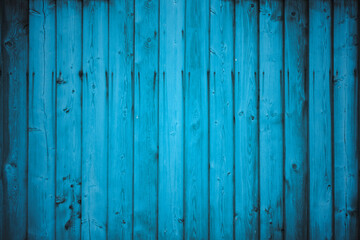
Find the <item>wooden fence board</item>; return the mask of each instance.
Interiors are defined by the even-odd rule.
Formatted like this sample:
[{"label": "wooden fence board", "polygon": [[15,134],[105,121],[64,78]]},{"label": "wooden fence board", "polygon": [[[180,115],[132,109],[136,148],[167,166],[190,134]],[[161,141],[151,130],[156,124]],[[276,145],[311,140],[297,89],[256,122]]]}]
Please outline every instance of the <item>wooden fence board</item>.
[{"label": "wooden fence board", "polygon": [[260,84],[259,89],[260,93],[259,112],[259,120],[260,156],[259,155],[260,170],[260,238],[265,238],[282,239],[284,229],[283,220],[284,202],[283,195],[283,162],[284,158],[283,139],[283,58],[283,2],[279,0],[271,1],[265,0],[261,0],[260,5],[259,27],[260,55],[259,60]]},{"label": "wooden fence board", "polygon": [[159,86],[159,163],[158,174],[159,178],[158,201],[159,210],[158,223],[159,239],[183,239],[183,227],[184,219],[183,214],[184,192],[183,177],[184,169],[184,117],[183,94],[184,68],[185,32],[185,0],[174,1],[162,0],[160,3],[159,15],[160,14],[159,26],[160,38],[159,43],[161,47],[159,50],[159,71],[160,75]]},{"label": "wooden fence board", "polygon": [[233,29],[234,17],[234,1],[210,0],[210,67],[209,98],[209,146],[211,146],[209,153],[209,189],[210,203],[209,207],[210,211],[210,238],[217,239],[226,239],[233,238],[234,200],[234,118],[233,114],[234,52],[234,33]]},{"label": "wooden fence board", "polygon": [[284,53],[285,75],[284,89],[285,119],[284,125],[285,137],[284,141],[285,145],[285,160],[284,167],[285,177],[284,197],[285,205],[284,224],[286,229],[285,236],[286,239],[307,239],[307,211],[308,197],[307,193],[308,181],[308,147],[307,126],[308,118],[307,107],[308,42],[308,1],[296,1],[286,0],[285,5],[284,21],[285,27],[284,31],[285,37],[284,41],[285,51]]},{"label": "wooden fence board", "polygon": [[134,231],[134,238],[141,239],[156,239],[158,236],[158,172],[159,148],[159,117],[158,113],[159,99],[159,64],[158,60],[159,42],[159,0],[138,0],[135,4],[135,76],[134,99],[135,103],[134,128]]},{"label": "wooden fence board", "polygon": [[56,97],[56,239],[79,239],[81,232],[81,146],[82,108],[81,110],[82,86],[82,3],[79,1],[57,1],[56,10]]},{"label": "wooden fence board", "polygon": [[331,95],[332,69],[331,59],[332,55],[331,26],[332,10],[331,1],[310,1],[309,4],[309,182],[309,239],[331,239],[333,235],[332,224],[333,215],[332,212],[333,203],[332,194],[332,148],[331,144],[332,140],[331,119]]},{"label": "wooden fence board", "polygon": [[235,27],[235,81],[234,98],[235,110],[234,114],[235,118],[235,220],[235,235],[236,239],[258,239],[260,231],[259,226],[259,156],[258,111],[259,107],[258,95],[259,87],[258,83],[259,75],[258,69],[259,65],[258,53],[259,53],[258,43],[259,39],[258,29],[259,6],[257,1],[242,0],[236,5],[235,14],[236,18]]},{"label": "wooden fence board", "polygon": [[54,2],[47,0],[31,0],[29,3],[29,79],[28,108],[29,112],[28,127],[28,218],[28,232],[27,237],[30,239],[51,239],[55,238],[55,156],[56,140],[55,117],[56,103],[55,95],[56,81],[55,77],[56,63],[55,28],[56,30],[55,19],[56,11]]},{"label": "wooden fence board", "polygon": [[334,235],[336,239],[359,239],[359,218],[358,220],[359,204],[358,190],[359,188],[359,161],[358,122],[359,103],[358,102],[358,86],[359,82],[358,75],[358,50],[357,46],[359,43],[358,37],[359,7],[358,1],[344,1],[336,0],[334,3],[334,20],[333,41],[334,87],[333,91],[334,107],[334,140],[333,144],[334,152],[334,219]]},{"label": "wooden fence board", "polygon": [[3,209],[0,214],[2,220],[5,227],[0,231],[3,239],[24,239],[26,235],[27,201],[27,94],[28,49],[28,5],[25,1],[3,1],[1,6],[4,6],[3,10],[3,27],[1,30],[2,62],[2,78],[1,80],[3,93],[1,103],[2,120],[4,125],[1,129],[2,140],[4,144],[0,153],[2,157],[1,170],[2,193]]},{"label": "wooden fence board", "polygon": [[83,94],[82,103],[83,105],[82,118],[83,129],[82,134],[82,205],[81,214],[82,218],[81,237],[84,239],[105,239],[107,235],[107,205],[108,150],[108,49],[108,3],[104,1],[90,0],[83,1],[83,70],[84,74],[83,85]]},{"label": "wooden fence board", "polygon": [[134,68],[133,64],[134,56],[134,0],[121,1],[111,0],[109,3],[109,103],[109,151],[108,194],[109,198],[108,215],[108,239],[131,239],[132,235],[133,217],[132,218],[133,204],[133,119],[134,115],[133,94],[133,72]]},{"label": "wooden fence board", "polygon": [[186,19],[185,34],[186,40],[184,81],[184,107],[185,115],[184,119],[185,123],[184,144],[184,159],[185,163],[184,176],[184,225],[185,239],[209,239],[209,220],[208,209],[209,205],[208,176],[209,163],[208,154],[209,149],[208,140],[208,82],[209,56],[209,1],[186,1]]}]

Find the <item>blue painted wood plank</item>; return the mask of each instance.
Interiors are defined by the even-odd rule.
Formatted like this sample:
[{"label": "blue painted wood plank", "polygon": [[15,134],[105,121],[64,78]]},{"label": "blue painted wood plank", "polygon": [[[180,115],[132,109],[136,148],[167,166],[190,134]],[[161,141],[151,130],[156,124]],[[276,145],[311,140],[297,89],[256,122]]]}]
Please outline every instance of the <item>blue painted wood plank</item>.
[{"label": "blue painted wood plank", "polygon": [[134,39],[134,1],[130,0],[122,1],[110,0],[109,5],[109,70],[110,74],[109,85],[109,152],[108,193],[109,197],[108,202],[108,239],[132,239],[133,201],[133,112],[133,75],[134,65],[133,67],[134,53],[133,49]]},{"label": "blue painted wood plank", "polygon": [[359,157],[358,153],[359,149],[358,135],[359,122],[358,83],[358,47],[359,41],[356,36],[358,35],[359,5],[358,1],[353,0],[349,1],[334,0],[333,36],[334,62],[334,109],[334,146],[334,216],[335,220],[334,227],[334,235],[336,239],[359,239]]},{"label": "blue painted wood plank", "polygon": [[283,196],[283,133],[283,95],[282,91],[283,83],[283,1],[277,0],[273,1],[267,0],[260,0],[260,6],[259,27],[260,37],[259,35],[260,47],[259,52],[260,86],[259,121],[260,154],[259,158],[260,170],[260,239],[282,239],[284,227],[283,222],[284,201]]},{"label": "blue painted wood plank", "polygon": [[158,224],[159,239],[183,239],[183,225],[184,219],[183,215],[184,171],[184,113],[183,98],[184,64],[185,60],[184,56],[185,50],[185,0],[174,1],[160,0],[159,47],[159,70],[160,74],[159,89],[159,173],[158,205],[159,207]]},{"label": "blue painted wood plank", "polygon": [[48,0],[30,0],[29,5],[29,91],[28,110],[29,108],[28,131],[28,228],[28,239],[55,239],[55,144],[56,140],[55,119],[55,90],[56,86],[55,71],[56,65],[55,31],[56,27],[55,22],[55,2]]},{"label": "blue painted wood plank", "polygon": [[241,0],[235,7],[235,85],[234,98],[235,110],[234,114],[235,118],[235,239],[258,239],[260,231],[259,226],[259,158],[258,109],[259,105],[258,98],[258,93],[259,87],[258,83],[259,75],[258,70],[259,64],[258,53],[259,49],[258,44],[258,29],[259,6],[257,1],[251,0]]},{"label": "blue painted wood plank", "polygon": [[82,205],[81,214],[82,218],[81,239],[105,239],[107,235],[107,199],[108,157],[108,49],[108,2],[104,1],[87,0],[83,2],[83,69],[84,73],[83,86],[83,99],[82,120],[83,124],[82,143]]},{"label": "blue painted wood plank", "polygon": [[330,83],[332,79],[332,64],[331,17],[331,2],[326,0],[320,1],[310,1],[309,4],[309,182],[309,239],[330,239],[333,237],[332,222],[333,217],[332,210],[333,205],[332,194],[332,171],[332,141],[330,91]]},{"label": "blue painted wood plank", "polygon": [[81,227],[81,109],[82,87],[82,5],[80,1],[69,0],[71,1],[62,0],[57,2],[56,9],[56,70],[57,74],[56,85],[56,173],[56,239],[80,239]]},{"label": "blue painted wood plank", "polygon": [[2,91],[3,91],[1,103],[2,120],[4,125],[0,130],[3,143],[3,147],[0,151],[2,158],[0,179],[1,178],[2,187],[0,195],[3,209],[0,214],[4,227],[0,232],[3,239],[25,239],[26,235],[27,201],[27,94],[28,48],[28,4],[24,1],[2,1],[3,21],[3,27],[1,28],[2,68]]},{"label": "blue painted wood plank", "polygon": [[[3,22],[2,18],[3,14],[3,7],[0,11],[0,44],[1,42],[0,51],[0,102],[4,103],[5,100],[4,95],[4,87],[3,74],[2,47],[2,26]],[[4,159],[3,155],[4,149],[4,142],[3,138],[4,134],[4,130],[3,130],[5,126],[4,123],[4,104],[0,104],[0,130],[1,128],[0,135],[0,168],[1,170],[3,165]],[[4,209],[4,189],[4,183],[2,175],[2,171],[0,171],[0,225],[0,232],[3,233],[4,231],[4,218],[5,214]],[[0,234],[0,238],[1,240],[4,238],[3,234]],[[3,0],[0,0],[0,3],[3,4]]]},{"label": "blue painted wood plank", "polygon": [[150,0],[138,0],[135,4],[135,74],[134,101],[135,105],[134,122],[134,228],[134,238],[139,239],[156,239],[158,235],[158,158],[159,154],[158,149],[159,138],[158,134],[158,107],[159,97],[158,93],[159,81],[158,60],[159,10],[159,2]]},{"label": "blue painted wood plank", "polygon": [[234,17],[234,1],[210,0],[210,68],[209,103],[209,136],[210,152],[209,161],[210,207],[210,237],[216,239],[226,239],[233,238],[234,222],[234,145],[233,87],[234,53],[234,33],[233,29]]},{"label": "blue painted wood plank", "polygon": [[307,130],[308,120],[307,91],[306,84],[308,61],[308,1],[297,1],[285,0],[285,11],[284,16],[285,20],[284,39],[285,53],[284,51],[285,77],[284,88],[285,120],[284,125],[285,137],[284,141],[285,145],[285,161],[284,165],[285,179],[285,199],[285,213],[284,217],[285,227],[285,239],[307,239],[307,224],[308,220],[307,216],[308,204],[308,143]]},{"label": "blue painted wood plank", "polygon": [[185,191],[184,196],[184,224],[185,239],[208,239],[209,221],[208,210],[209,206],[208,201],[209,197],[208,186],[208,120],[208,77],[207,73],[209,66],[209,1],[186,1],[185,37],[186,45],[185,53],[184,90],[184,109],[185,113],[184,122],[184,136],[185,140],[184,145],[184,187]]}]

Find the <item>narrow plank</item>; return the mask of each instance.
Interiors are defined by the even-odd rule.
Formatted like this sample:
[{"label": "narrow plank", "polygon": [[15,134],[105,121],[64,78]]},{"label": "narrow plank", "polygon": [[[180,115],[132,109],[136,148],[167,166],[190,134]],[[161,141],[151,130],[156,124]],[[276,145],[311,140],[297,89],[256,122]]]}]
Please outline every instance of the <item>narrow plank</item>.
[{"label": "narrow plank", "polygon": [[359,239],[359,207],[358,203],[359,199],[359,156],[357,152],[359,147],[357,140],[358,127],[358,114],[359,110],[358,99],[358,46],[359,42],[356,37],[358,33],[358,1],[353,0],[349,1],[334,0],[334,30],[333,34],[334,38],[333,46],[334,50],[334,132],[334,209],[335,224],[334,235],[336,239]]},{"label": "narrow plank", "polygon": [[28,60],[28,5],[25,1],[3,1],[3,25],[1,29],[2,67],[3,74],[1,80],[3,93],[1,102],[2,108],[2,120],[4,125],[1,131],[4,143],[1,153],[2,157],[1,172],[3,211],[1,216],[4,227],[1,233],[3,239],[25,239],[26,235],[27,201],[27,155],[26,151],[27,145],[27,82]]},{"label": "narrow plank", "polygon": [[57,77],[56,81],[57,85],[56,90],[56,156],[56,239],[80,239],[81,227],[81,122],[82,74],[82,5],[81,1],[71,0],[62,0],[57,2],[56,9],[56,65]]},{"label": "narrow plank", "polygon": [[109,147],[108,204],[108,239],[132,239],[133,182],[133,96],[133,80],[132,76],[134,68],[133,64],[134,24],[134,0],[118,1],[114,0],[110,0],[109,5],[109,70],[110,74],[109,85]]},{"label": "narrow plank", "polygon": [[159,0],[139,0],[135,2],[135,78],[134,97],[135,105],[134,128],[134,231],[134,238],[139,239],[156,239],[158,236],[158,159],[159,154],[158,149],[159,138],[158,133],[158,112],[159,92],[158,94],[159,81],[158,66],[159,4]]},{"label": "narrow plank", "polygon": [[332,63],[331,23],[331,2],[327,0],[311,1],[309,3],[309,182],[309,239],[331,239],[333,235],[332,224],[333,215],[332,212],[333,203],[332,198],[332,166],[331,123],[330,82],[332,78]]},{"label": "narrow plank", "polygon": [[186,78],[184,96],[184,107],[185,115],[184,136],[185,140],[184,147],[184,189],[185,193],[184,200],[184,224],[185,239],[209,239],[208,230],[209,223],[208,212],[208,144],[208,83],[207,72],[209,68],[209,1],[186,1],[185,38],[186,43],[185,56],[185,67],[184,78]]},{"label": "narrow plank", "polygon": [[185,0],[172,1],[164,0],[160,0],[160,21],[159,25],[160,29],[159,44],[160,48],[159,53],[159,71],[162,75],[159,84],[159,177],[158,204],[159,208],[158,225],[159,239],[183,239],[183,224],[184,220],[183,213],[183,196],[184,190],[183,185],[184,175],[184,123],[183,90],[182,86],[183,80],[185,44]]},{"label": "narrow plank", "polygon": [[234,144],[233,87],[234,53],[234,33],[233,29],[234,17],[234,1],[210,0],[210,65],[209,106],[210,110],[209,115],[209,146],[211,146],[209,160],[209,178],[210,190],[209,194],[210,206],[210,237],[216,239],[228,239],[233,238],[234,200]]},{"label": "narrow plank", "polygon": [[55,7],[55,2],[48,0],[30,0],[29,5],[29,92],[28,109],[29,107],[28,144],[28,235],[29,239],[55,239],[55,144],[56,140],[55,119],[55,90],[56,86],[55,73],[56,53],[55,42],[55,16],[56,12]]},{"label": "narrow plank", "polygon": [[283,101],[282,97],[283,75],[283,0],[277,0],[273,1],[267,0],[260,0],[260,6],[259,27],[260,37],[259,35],[260,47],[259,51],[260,55],[259,63],[260,75],[260,84],[259,121],[260,154],[259,158],[260,170],[260,239],[282,239],[284,230],[283,219],[284,204],[283,193],[283,130]]},{"label": "narrow plank", "polygon": [[[3,164],[4,160],[3,159],[4,143],[3,139],[4,133],[3,135],[4,129],[4,104],[0,104],[0,130],[1,128],[0,135],[0,169],[3,169]],[[3,233],[4,231],[4,215],[5,217],[4,208],[4,203],[3,199],[4,193],[4,183],[2,175],[2,171],[0,171],[0,222],[0,232]],[[4,84],[2,72],[3,72],[2,55],[2,47],[0,47],[0,102],[4,103],[5,99],[4,98]],[[0,42],[2,46],[2,25],[3,7],[0,11]],[[3,234],[0,234],[0,238],[1,240],[4,238]],[[0,0],[0,4],[3,5],[3,0]]]},{"label": "narrow plank", "polygon": [[83,88],[83,103],[82,115],[83,129],[82,138],[83,142],[82,151],[82,205],[81,214],[82,218],[81,237],[84,239],[105,239],[107,234],[107,185],[108,163],[108,49],[108,1],[87,0],[83,2],[83,69],[84,73]]},{"label": "narrow plank", "polygon": [[235,118],[235,235],[236,239],[259,239],[259,224],[259,157],[258,100],[258,92],[259,88],[258,81],[259,76],[258,69],[259,64],[258,53],[259,49],[258,44],[259,37],[258,33],[259,27],[258,23],[259,11],[258,1],[252,0],[241,0],[235,7],[235,81],[235,110],[234,114]]},{"label": "narrow plank", "polygon": [[285,81],[284,85],[285,89],[285,110],[285,140],[285,161],[284,165],[285,179],[285,210],[284,220],[286,229],[285,236],[286,239],[307,239],[307,235],[308,183],[308,151],[307,147],[308,143],[307,131],[308,117],[306,80],[307,76],[308,58],[308,1],[297,1],[285,0],[285,23],[285,37],[284,41],[285,49],[284,56],[285,68]]}]

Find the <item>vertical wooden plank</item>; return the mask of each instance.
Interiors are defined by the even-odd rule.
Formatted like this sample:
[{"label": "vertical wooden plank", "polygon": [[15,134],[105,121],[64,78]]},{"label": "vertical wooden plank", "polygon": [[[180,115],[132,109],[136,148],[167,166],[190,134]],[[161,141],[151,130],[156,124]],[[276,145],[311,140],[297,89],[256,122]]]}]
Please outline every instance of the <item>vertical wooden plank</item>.
[{"label": "vertical wooden plank", "polygon": [[185,41],[185,0],[174,1],[160,0],[160,22],[159,29],[160,33],[159,40],[159,71],[162,75],[159,84],[159,175],[158,204],[159,208],[158,225],[159,239],[183,239],[183,208],[184,152],[184,132],[183,81]]},{"label": "vertical wooden plank", "polygon": [[135,105],[134,128],[134,238],[139,239],[155,239],[159,236],[157,230],[158,224],[158,144],[159,140],[158,131],[158,104],[159,100],[158,89],[159,76],[158,71],[158,51],[159,5],[158,0],[137,0],[135,3],[135,78],[134,97]]},{"label": "vertical wooden plank", "polygon": [[235,72],[235,110],[234,114],[235,118],[235,234],[236,239],[259,239],[259,177],[258,172],[259,162],[258,105],[258,79],[259,75],[258,70],[258,39],[258,29],[259,6],[257,1],[253,0],[241,0],[235,7]]},{"label": "vertical wooden plank", "polygon": [[[3,71],[2,50],[2,31],[3,13],[3,9],[5,8],[1,8],[0,11],[0,65],[0,102],[4,103],[4,90],[3,92],[4,87],[3,74],[2,76]],[[4,129],[4,104],[0,104],[0,130],[1,128],[0,135],[0,169],[4,169],[2,168],[4,161],[3,153],[4,149],[4,138],[3,140],[4,133],[3,135]],[[4,209],[4,203],[3,199],[4,193],[4,184],[2,171],[0,171],[0,225],[0,232],[3,233],[4,231],[4,217],[2,216],[5,216]],[[0,234],[0,239],[2,240],[3,238],[3,234]],[[3,7],[3,0],[0,0],[0,3]]]},{"label": "vertical wooden plank", "polygon": [[30,0],[29,7],[29,96],[28,156],[28,239],[55,239],[55,141],[56,137],[55,126],[55,64],[56,60],[55,47],[56,38],[55,33],[55,2],[48,0]]},{"label": "vertical wooden plank", "polygon": [[82,168],[82,220],[81,237],[84,239],[105,239],[107,234],[107,190],[108,158],[108,56],[108,1],[87,0],[83,2],[83,69],[85,76],[83,83],[83,106],[82,113],[83,125]]},{"label": "vertical wooden plank", "polygon": [[358,114],[359,108],[357,100],[358,100],[358,46],[359,42],[358,37],[358,1],[353,0],[349,1],[334,0],[334,30],[333,34],[334,62],[334,145],[334,210],[335,224],[334,235],[336,239],[359,239],[359,207],[358,203],[359,199],[358,195],[359,179],[359,154],[358,156],[359,146],[357,141],[358,125]]},{"label": "vertical wooden plank", "polygon": [[332,226],[332,208],[333,204],[332,197],[332,150],[331,123],[330,82],[332,81],[331,46],[331,4],[329,0],[323,0],[319,1],[310,1],[309,4],[309,179],[310,183],[309,190],[309,239],[331,239],[333,235]]},{"label": "vertical wooden plank", "polygon": [[285,210],[285,239],[307,239],[307,212],[308,198],[307,185],[308,175],[307,122],[308,120],[306,92],[306,84],[308,60],[308,1],[299,1],[285,0],[285,28],[284,32],[285,36],[284,42],[285,46],[284,58],[285,64],[285,81],[284,85],[285,117],[285,162],[284,166],[285,178]]},{"label": "vertical wooden plank", "polygon": [[186,14],[185,39],[186,43],[185,56],[185,67],[184,78],[186,78],[184,96],[184,107],[185,115],[184,136],[185,140],[184,147],[184,159],[185,163],[184,176],[184,219],[184,224],[185,239],[208,239],[208,228],[209,224],[208,211],[208,129],[208,77],[207,73],[209,66],[209,1],[186,1]]},{"label": "vertical wooden plank", "polygon": [[210,177],[209,181],[210,187],[210,237],[216,239],[228,239],[233,238],[234,200],[234,142],[233,89],[234,47],[234,33],[233,29],[234,17],[234,1],[210,0],[210,73],[209,98],[210,110],[209,114],[210,148],[210,173]]},{"label": "vertical wooden plank", "polygon": [[268,0],[260,0],[260,7],[259,25],[260,31],[260,57],[259,62],[260,76],[260,100],[259,104],[260,124],[259,130],[260,144],[260,154],[259,158],[260,164],[260,238],[275,239],[281,239],[283,236],[283,209],[284,205],[283,192],[283,120],[283,101],[282,97],[283,75],[283,1],[279,0],[272,1]]},{"label": "vertical wooden plank", "polygon": [[56,123],[57,127],[56,132],[56,193],[56,239],[80,239],[81,227],[81,114],[82,80],[82,5],[81,1],[71,0],[59,0],[56,6],[56,65],[57,70],[56,89]]},{"label": "vertical wooden plank", "polygon": [[109,5],[109,70],[110,74],[109,85],[109,147],[108,204],[108,239],[132,239],[133,182],[133,96],[133,57],[134,53],[133,49],[134,39],[134,1],[130,0],[122,1],[110,0]]},{"label": "vertical wooden plank", "polygon": [[3,24],[1,29],[2,67],[3,74],[1,79],[2,97],[1,103],[2,107],[3,127],[0,131],[3,138],[3,147],[1,151],[2,158],[1,171],[2,193],[3,209],[1,215],[3,226],[1,233],[3,239],[25,239],[26,235],[27,201],[27,94],[28,49],[28,4],[24,1],[2,1],[3,15]]}]

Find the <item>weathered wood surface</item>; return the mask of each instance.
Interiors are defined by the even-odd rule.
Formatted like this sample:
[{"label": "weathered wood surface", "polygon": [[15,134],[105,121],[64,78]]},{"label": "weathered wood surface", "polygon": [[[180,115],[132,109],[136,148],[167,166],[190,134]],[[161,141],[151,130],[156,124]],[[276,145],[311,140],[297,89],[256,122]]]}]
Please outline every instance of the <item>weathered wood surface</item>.
[{"label": "weathered wood surface", "polygon": [[0,213],[0,239],[25,239],[26,235],[27,201],[27,93],[28,49],[28,4],[24,1],[4,1],[1,4],[2,8],[1,49],[1,67],[0,71],[1,91],[2,91],[0,103],[1,107],[0,134],[1,139],[0,154],[0,192],[1,202]]},{"label": "weathered wood surface", "polygon": [[257,1],[242,0],[235,7],[235,63],[234,107],[235,127],[235,212],[235,235],[236,239],[259,239],[259,220],[259,133],[259,94],[259,74],[258,69],[259,65],[258,52],[259,51],[258,44],[259,39],[258,30],[259,5]]},{"label": "weathered wood surface", "polygon": [[309,239],[331,239],[333,236],[333,192],[332,177],[333,172],[332,165],[332,128],[331,105],[332,59],[331,14],[332,10],[331,1],[322,1],[310,1],[309,4],[309,221],[309,235]]},{"label": "weathered wood surface", "polygon": [[316,0],[312,1],[268,0],[213,0],[205,1],[123,0],[40,0],[18,1],[0,0],[0,72],[0,239],[238,239],[357,239],[359,235],[359,49],[359,3],[354,0]]},{"label": "weathered wood surface", "polygon": [[107,211],[108,193],[107,189],[108,165],[108,156],[109,152],[108,145],[108,76],[108,5],[107,1],[86,0],[83,4],[83,70],[82,123],[82,168],[81,223],[81,237],[84,239],[105,239],[107,236]]},{"label": "weathered wood surface", "polygon": [[183,92],[184,75],[185,31],[185,0],[171,1],[165,0],[161,0],[159,12],[160,16],[159,24],[160,30],[159,69],[160,76],[159,85],[159,138],[158,197],[158,234],[159,239],[183,239],[183,230],[184,216],[183,218],[184,188],[184,119]]},{"label": "weathered wood surface", "polygon": [[259,30],[260,34],[259,53],[259,122],[260,153],[259,157],[260,191],[260,238],[273,239],[279,239],[283,238],[284,228],[284,221],[283,217],[284,209],[283,189],[284,185],[283,179],[284,143],[284,131],[283,127],[284,117],[283,100],[284,102],[283,91],[284,84],[283,57],[283,21],[284,17],[283,12],[283,1],[277,0],[273,1],[267,0],[260,0]]},{"label": "weathered wood surface", "polygon": [[234,73],[234,33],[233,29],[234,17],[234,1],[210,0],[210,44],[209,83],[209,146],[211,146],[209,150],[209,198],[210,238],[217,239],[226,239],[233,238],[234,232],[234,138],[233,93]]},{"label": "weathered wood surface", "polygon": [[359,105],[358,101],[359,97],[358,59],[359,53],[358,49],[359,41],[358,31],[359,27],[359,2],[354,0],[348,1],[334,0],[333,28],[333,51],[334,77],[333,81],[334,117],[334,141],[332,146],[334,149],[334,207],[334,237],[337,239],[359,239],[359,198],[358,194],[359,186],[359,136],[357,135],[359,130]]},{"label": "weathered wood surface", "polygon": [[208,80],[209,58],[209,40],[208,36],[209,28],[209,1],[186,1],[186,17],[185,36],[186,40],[185,59],[185,68],[183,76],[184,80],[184,109],[185,113],[184,120],[184,177],[184,235],[185,239],[209,239],[209,196],[208,169],[209,165],[208,118]]},{"label": "weathered wood surface", "polygon": [[133,237],[136,239],[158,239],[158,195],[159,137],[159,79],[160,79],[158,58],[159,48],[159,0],[137,0],[135,3],[135,68],[134,105],[135,109],[134,122],[134,215],[134,230]]},{"label": "weathered wood surface", "polygon": [[134,116],[133,93],[134,82],[133,75],[134,67],[133,63],[134,59],[134,0],[119,1],[115,0],[109,1],[109,151],[108,180],[108,239],[132,239],[133,216],[132,218],[133,207],[133,124]]},{"label": "weathered wood surface", "polygon": [[82,3],[79,1],[63,1],[57,1],[56,10],[56,201],[56,239],[79,239],[81,232],[81,162],[82,147],[81,143],[82,105],[82,26],[81,22],[82,18]]},{"label": "weathered wood surface", "polygon": [[56,87],[56,73],[55,14],[56,16],[55,2],[48,0],[31,0],[29,3],[29,78],[28,101],[28,191],[28,202],[27,237],[30,239],[55,239],[55,162],[56,140],[55,118],[56,114],[56,103],[55,99]]},{"label": "weathered wood surface", "polygon": [[285,146],[284,173],[285,171],[284,182],[285,206],[284,223],[286,230],[284,238],[289,239],[307,239],[307,214],[308,196],[307,192],[308,184],[308,133],[307,129],[308,115],[307,95],[308,63],[308,26],[308,1],[296,1],[286,0],[285,5],[284,22],[285,26],[284,31],[284,67],[284,106],[284,125],[285,137],[284,142]]}]

